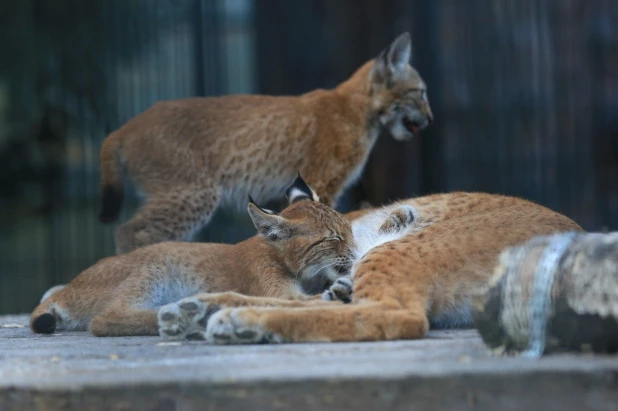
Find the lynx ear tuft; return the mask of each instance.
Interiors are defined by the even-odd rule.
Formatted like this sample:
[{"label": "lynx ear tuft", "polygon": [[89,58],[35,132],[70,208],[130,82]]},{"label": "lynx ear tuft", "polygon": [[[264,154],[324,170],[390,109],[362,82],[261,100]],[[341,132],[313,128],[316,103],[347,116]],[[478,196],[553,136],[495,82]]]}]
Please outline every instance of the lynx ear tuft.
[{"label": "lynx ear tuft", "polygon": [[374,61],[371,77],[373,82],[379,84],[388,84],[400,78],[405,74],[406,68],[409,63],[412,53],[411,38],[409,33],[405,32],[396,38],[389,46],[384,49]]},{"label": "lynx ear tuft", "polygon": [[410,33],[406,32],[396,38],[390,45],[387,57],[387,63],[390,65],[393,72],[403,71],[410,62],[412,50]]},{"label": "lynx ear tuft", "polygon": [[254,200],[251,196],[252,195],[248,195],[248,197],[249,209],[253,208],[250,206],[253,206],[261,211],[261,212],[272,215],[276,215],[276,213],[274,211],[260,207]]},{"label": "lynx ear tuft", "polygon": [[307,184],[302,178],[299,173],[296,179],[292,185],[288,187],[286,191],[286,195],[288,199],[289,204],[304,200],[308,200],[312,201],[319,202],[319,197]]}]

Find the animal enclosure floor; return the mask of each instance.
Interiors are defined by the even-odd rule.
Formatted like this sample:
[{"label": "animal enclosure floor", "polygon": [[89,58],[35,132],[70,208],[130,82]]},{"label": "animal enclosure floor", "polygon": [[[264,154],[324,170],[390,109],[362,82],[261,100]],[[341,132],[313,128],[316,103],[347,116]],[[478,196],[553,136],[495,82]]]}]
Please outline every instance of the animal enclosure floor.
[{"label": "animal enclosure floor", "polygon": [[211,346],[198,342],[169,343],[153,337],[96,338],[85,332],[59,332],[53,335],[34,335],[27,327],[28,316],[0,316],[0,410],[207,410],[326,410],[337,409],[364,410],[408,410],[412,409],[445,410],[618,410],[618,356],[562,355],[533,360],[514,357],[494,357],[485,348],[475,330],[434,331],[424,340],[371,343],[360,343],[230,346]]}]

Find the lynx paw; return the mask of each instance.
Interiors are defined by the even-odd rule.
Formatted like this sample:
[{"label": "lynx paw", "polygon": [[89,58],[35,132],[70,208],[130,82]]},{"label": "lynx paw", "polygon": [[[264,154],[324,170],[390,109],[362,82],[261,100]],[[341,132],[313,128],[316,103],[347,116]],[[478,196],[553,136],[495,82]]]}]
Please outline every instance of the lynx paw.
[{"label": "lynx paw", "polygon": [[389,216],[379,229],[379,233],[385,233],[394,231],[398,231],[406,228],[415,222],[415,211],[414,207],[407,205],[402,205],[397,208],[391,212]]},{"label": "lynx paw", "polygon": [[353,286],[353,282],[351,278],[347,277],[339,277],[331,286],[331,287],[322,294],[322,300],[333,301],[341,301],[344,303],[350,303],[352,300]]},{"label": "lynx paw", "polygon": [[257,314],[250,309],[244,308],[237,308],[235,309],[225,309],[216,313],[209,319],[206,334],[206,339],[209,343],[218,344],[247,344],[270,343],[280,343],[284,342],[282,338],[259,323]]},{"label": "lynx paw", "polygon": [[176,340],[185,339],[204,340],[206,337],[206,324],[211,315],[221,308],[218,306],[205,303],[194,297],[189,297],[164,306],[159,309],[158,316],[159,334],[162,338]]}]

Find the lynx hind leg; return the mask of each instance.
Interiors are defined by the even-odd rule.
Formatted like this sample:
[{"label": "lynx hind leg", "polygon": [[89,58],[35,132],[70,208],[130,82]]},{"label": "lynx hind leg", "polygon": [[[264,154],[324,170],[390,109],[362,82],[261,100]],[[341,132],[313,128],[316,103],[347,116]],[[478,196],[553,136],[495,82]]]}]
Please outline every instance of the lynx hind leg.
[{"label": "lynx hind leg", "polygon": [[402,230],[408,227],[413,224],[416,218],[416,212],[415,208],[409,205],[401,205],[394,209],[389,215],[382,225],[379,230],[380,233],[385,233],[397,231]]},{"label": "lynx hind leg", "polygon": [[347,304],[352,302],[353,286],[353,280],[349,277],[339,277],[322,295],[322,299],[328,301],[340,301]]},{"label": "lynx hind leg", "polygon": [[109,307],[100,314],[96,315],[90,323],[90,330],[92,334],[99,337],[120,336],[136,336],[157,335],[157,312],[153,309],[136,309],[123,302],[119,304],[118,301],[112,301]]},{"label": "lynx hind leg", "polygon": [[206,190],[202,187],[188,187],[180,191],[162,193],[151,196],[132,219],[118,227],[115,233],[117,254],[127,253],[137,248],[165,241],[175,241],[190,240],[195,232],[208,223],[220,200],[220,190],[214,187]]}]

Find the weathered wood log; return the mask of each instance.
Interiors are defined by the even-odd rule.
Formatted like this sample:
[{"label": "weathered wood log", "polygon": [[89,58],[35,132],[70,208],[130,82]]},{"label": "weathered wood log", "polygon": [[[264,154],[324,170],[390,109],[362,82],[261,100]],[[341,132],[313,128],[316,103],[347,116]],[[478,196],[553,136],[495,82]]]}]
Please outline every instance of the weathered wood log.
[{"label": "weathered wood log", "polygon": [[618,232],[605,234],[595,233],[568,233],[537,237],[522,245],[507,248],[501,254],[487,289],[475,300],[473,314],[475,326],[488,346],[498,352],[520,352],[533,357],[552,352],[569,351],[608,353],[618,353]]}]

